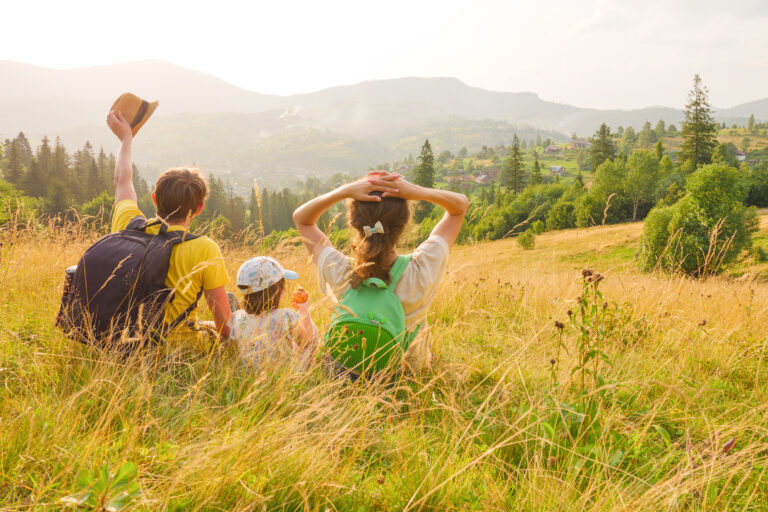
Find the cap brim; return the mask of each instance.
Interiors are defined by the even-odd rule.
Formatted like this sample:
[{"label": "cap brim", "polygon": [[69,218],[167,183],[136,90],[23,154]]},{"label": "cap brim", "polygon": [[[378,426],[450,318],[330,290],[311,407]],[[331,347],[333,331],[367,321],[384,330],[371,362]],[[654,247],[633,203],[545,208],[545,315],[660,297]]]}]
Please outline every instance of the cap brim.
[{"label": "cap brim", "polygon": [[296,272],[287,270],[285,272],[284,278],[290,280],[296,280],[300,277],[299,276]]}]

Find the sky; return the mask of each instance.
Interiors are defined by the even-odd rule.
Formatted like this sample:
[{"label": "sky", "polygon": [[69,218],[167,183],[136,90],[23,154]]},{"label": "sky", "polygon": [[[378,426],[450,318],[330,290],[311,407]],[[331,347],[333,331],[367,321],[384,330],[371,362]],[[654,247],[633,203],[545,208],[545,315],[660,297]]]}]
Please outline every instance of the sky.
[{"label": "sky", "polygon": [[243,88],[264,93],[288,95],[369,80],[414,76],[450,76],[484,89],[513,92],[530,91],[549,101],[595,108],[636,108],[655,105],[683,107],[694,73],[699,73],[710,91],[711,104],[722,109],[768,96],[768,0],[671,0],[617,1],[597,0],[529,2],[510,0],[437,1],[419,0],[381,2],[333,0],[208,1],[136,0],[129,2],[71,0],[50,2],[27,0],[3,5],[3,28],[0,32],[0,60],[12,60],[58,69],[82,67],[146,59],[160,59],[211,74]]}]

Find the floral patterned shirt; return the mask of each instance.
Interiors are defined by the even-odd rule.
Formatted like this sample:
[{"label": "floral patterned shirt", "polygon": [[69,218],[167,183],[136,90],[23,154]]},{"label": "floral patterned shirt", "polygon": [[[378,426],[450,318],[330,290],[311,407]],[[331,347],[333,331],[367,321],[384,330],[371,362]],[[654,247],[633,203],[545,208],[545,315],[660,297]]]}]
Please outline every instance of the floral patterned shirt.
[{"label": "floral patterned shirt", "polygon": [[243,310],[238,310],[231,315],[227,323],[230,329],[230,338],[237,342],[241,357],[246,361],[256,366],[264,362],[283,357],[292,357],[295,353],[294,334],[301,318],[300,314],[295,310],[286,308],[280,308],[258,315],[252,315]]}]

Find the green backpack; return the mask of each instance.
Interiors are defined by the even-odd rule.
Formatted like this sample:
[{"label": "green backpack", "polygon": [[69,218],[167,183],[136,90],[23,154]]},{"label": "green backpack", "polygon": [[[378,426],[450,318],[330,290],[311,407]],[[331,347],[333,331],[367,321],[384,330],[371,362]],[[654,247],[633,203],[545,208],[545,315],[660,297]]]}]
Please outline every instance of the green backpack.
[{"label": "green backpack", "polygon": [[420,326],[412,332],[407,332],[404,309],[394,290],[412,256],[398,256],[390,271],[391,281],[389,285],[377,278],[368,278],[357,288],[350,288],[343,296],[340,303],[336,308],[325,342],[334,360],[345,368],[361,374],[382,371],[400,362],[403,355],[416,335]]}]

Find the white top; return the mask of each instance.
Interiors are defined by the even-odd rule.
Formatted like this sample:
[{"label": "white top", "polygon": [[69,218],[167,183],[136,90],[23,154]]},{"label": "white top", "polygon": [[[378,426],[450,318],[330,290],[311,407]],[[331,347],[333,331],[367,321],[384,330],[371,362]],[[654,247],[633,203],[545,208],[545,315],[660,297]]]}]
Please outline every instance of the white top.
[{"label": "white top", "polygon": [[[434,234],[416,248],[409,263],[403,273],[394,290],[395,295],[400,299],[406,318],[406,327],[410,330],[426,319],[428,308],[436,293],[447,266],[449,251],[449,246],[443,238]],[[339,303],[342,296],[350,287],[350,276],[353,266],[352,260],[332,246],[326,246],[316,256],[320,289],[335,303]]]},{"label": "white top", "polygon": [[300,314],[295,310],[286,308],[281,308],[257,315],[252,315],[243,310],[238,310],[231,315],[227,322],[230,329],[230,338],[237,342],[241,357],[246,361],[257,366],[261,363],[283,357],[291,357],[295,354],[294,339],[294,334],[301,318]]}]

